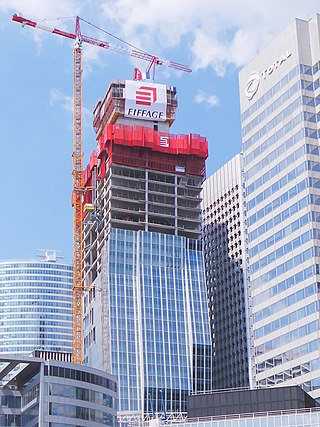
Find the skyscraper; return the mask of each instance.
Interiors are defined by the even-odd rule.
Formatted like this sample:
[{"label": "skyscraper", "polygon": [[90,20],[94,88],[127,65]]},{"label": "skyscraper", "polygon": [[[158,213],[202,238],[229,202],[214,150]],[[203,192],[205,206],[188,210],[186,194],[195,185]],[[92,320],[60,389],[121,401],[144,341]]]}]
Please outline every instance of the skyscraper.
[{"label": "skyscraper", "polygon": [[68,264],[57,262],[55,254],[47,254],[43,260],[0,261],[0,353],[8,353],[12,355],[27,355],[36,350],[72,352],[72,266]]},{"label": "skyscraper", "polygon": [[162,417],[178,415],[186,411],[186,397],[192,391],[209,389],[211,385],[211,345],[201,239],[201,217],[200,198],[201,186],[205,176],[205,162],[208,147],[206,139],[197,135],[175,135],[169,133],[177,105],[176,89],[170,86],[128,81],[114,81],[110,85],[104,97],[96,106],[94,113],[94,125],[97,135],[98,145],[84,174],[84,183],[87,189],[84,199],[84,279],[87,290],[84,301],[84,349],[85,363],[113,374],[117,377],[119,396],[119,415],[122,422],[142,419],[161,413]]},{"label": "skyscraper", "polygon": [[243,162],[242,155],[238,154],[205,181],[202,194],[203,236],[205,267],[213,347],[213,389],[221,389],[250,386],[251,368],[250,333],[248,309],[247,269],[246,262],[247,257],[246,244]]},{"label": "skyscraper", "polygon": [[255,365],[255,380],[258,385],[291,384],[300,383],[314,397],[320,397],[319,318],[319,231],[320,179],[319,114],[320,96],[319,82],[320,74],[320,14],[309,21],[295,20],[248,65],[240,73],[240,93],[246,190],[249,259],[250,263],[251,311],[253,318],[253,338]]}]

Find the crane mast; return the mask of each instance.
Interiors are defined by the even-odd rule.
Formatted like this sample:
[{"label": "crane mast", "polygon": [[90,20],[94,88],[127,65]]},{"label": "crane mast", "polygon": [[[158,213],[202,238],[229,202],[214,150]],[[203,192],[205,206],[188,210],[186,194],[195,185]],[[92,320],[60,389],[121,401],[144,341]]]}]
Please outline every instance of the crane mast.
[{"label": "crane mast", "polygon": [[73,362],[81,365],[83,354],[82,325],[82,295],[84,288],[82,274],[82,197],[84,190],[82,180],[83,167],[82,138],[82,42],[86,43],[128,55],[132,57],[144,60],[149,62],[147,69],[149,72],[153,67],[153,75],[156,66],[163,65],[181,71],[190,72],[193,70],[182,64],[157,57],[134,47],[127,48],[110,43],[87,36],[81,34],[80,27],[80,17],[76,17],[75,33],[69,33],[55,28],[51,28],[40,23],[22,17],[15,14],[12,18],[13,21],[35,28],[47,31],[71,39],[75,41],[74,48],[74,133],[73,156],[73,181],[72,200],[74,216],[73,227],[74,246],[73,247]]},{"label": "crane mast", "polygon": [[77,16],[76,23],[76,38],[74,48],[74,136],[73,159],[73,200],[74,220],[73,224],[74,228],[73,234],[74,238],[74,243],[73,248],[74,252],[73,257],[73,363],[82,363],[82,292],[83,288],[82,277],[82,197],[83,190],[82,181],[82,173],[83,169],[82,160],[82,75],[82,56],[81,37],[79,25],[79,19]]}]

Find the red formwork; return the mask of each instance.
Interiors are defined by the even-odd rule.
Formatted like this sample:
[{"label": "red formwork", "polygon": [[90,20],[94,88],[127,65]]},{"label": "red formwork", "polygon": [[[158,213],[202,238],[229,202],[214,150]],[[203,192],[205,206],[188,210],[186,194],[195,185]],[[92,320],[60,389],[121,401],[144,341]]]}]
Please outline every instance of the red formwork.
[{"label": "red formwork", "polygon": [[154,147],[155,141],[155,131],[151,128],[145,128],[144,131],[144,147],[152,149]]},{"label": "red formwork", "polygon": [[144,147],[144,128],[139,126],[132,126],[132,130],[129,137],[131,146],[137,146]]},{"label": "red formwork", "polygon": [[[97,152],[93,151],[90,156],[89,162],[86,168],[83,173],[83,186],[85,190],[83,193],[82,198],[82,207],[83,207],[87,204],[91,204],[92,202],[92,186],[93,188],[92,173],[93,169],[97,166]],[[85,213],[83,208],[82,213],[82,217],[83,219],[86,215],[86,211]]]},{"label": "red formwork", "polygon": [[92,203],[92,193],[91,189],[88,189],[84,192],[82,202],[83,205],[87,204]]},{"label": "red formwork", "polygon": [[204,155],[207,159],[208,153],[208,146],[206,138],[199,136],[201,135],[195,134],[190,134],[190,154],[193,154],[200,157],[204,157]]},{"label": "red formwork", "polygon": [[117,145],[114,144],[112,148],[112,163],[114,163],[126,165],[134,167],[145,167],[146,165],[145,159],[143,158],[142,153],[139,149],[132,150],[132,148],[130,147],[125,146]]},{"label": "red formwork", "polygon": [[91,170],[97,165],[97,153],[95,149],[91,154],[90,157],[89,165]]},{"label": "red formwork", "polygon": [[139,126],[131,126],[115,123],[117,124],[107,124],[97,142],[97,152],[91,156],[89,164],[84,172],[84,182],[86,186],[90,186],[92,170],[93,166],[97,165],[97,158],[99,162],[98,174],[100,179],[104,178],[106,174],[107,168],[114,164],[120,164],[129,166],[161,171],[171,173],[187,173],[205,177],[205,161],[208,155],[208,143],[206,138],[196,134],[184,135],[186,134],[172,134],[156,131],[151,128]]},{"label": "red formwork", "polygon": [[101,180],[105,178],[107,169],[107,152],[105,149],[101,154],[99,158],[100,158],[99,172],[99,176]]},{"label": "red formwork", "polygon": [[178,134],[179,135],[175,135],[177,150],[178,148],[178,153],[181,154],[188,155],[189,141],[189,137],[188,135]]},{"label": "red formwork", "polygon": [[108,141],[112,141],[116,144],[133,147],[142,147],[151,149],[154,151],[165,152],[171,154],[195,155],[206,159],[208,155],[208,144],[206,138],[196,134],[185,135],[181,134],[176,135],[167,133],[159,132],[152,129],[140,126],[131,126],[119,124],[109,124],[106,125],[103,133],[98,141],[98,149],[99,153],[105,149]]},{"label": "red formwork", "polygon": [[91,173],[90,168],[88,164],[86,168],[83,172],[82,178],[83,180],[83,184],[85,187],[90,179],[91,175]]},{"label": "red formwork", "polygon": [[91,178],[92,171],[95,166],[97,166],[97,153],[95,150],[91,153],[90,157],[89,162],[86,168],[83,173],[83,185],[86,186],[88,186],[92,184],[88,182],[91,181]]},{"label": "red formwork", "polygon": [[177,155],[173,155],[169,153],[161,153],[149,150],[135,148],[114,144],[111,151],[112,151],[110,164],[120,164],[132,167],[135,167],[161,171],[171,173],[189,173],[204,177],[204,170],[205,160],[196,156]]},{"label": "red formwork", "polygon": [[98,139],[97,144],[97,157],[100,158],[101,158],[103,152],[106,150],[108,142],[112,141],[114,137],[113,125],[106,125],[101,135]]}]

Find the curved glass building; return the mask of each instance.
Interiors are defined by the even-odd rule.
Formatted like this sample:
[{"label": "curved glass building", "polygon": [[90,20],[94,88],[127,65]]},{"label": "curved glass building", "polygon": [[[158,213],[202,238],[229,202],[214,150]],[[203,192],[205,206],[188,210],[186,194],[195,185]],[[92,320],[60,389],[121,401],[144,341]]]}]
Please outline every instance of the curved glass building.
[{"label": "curved glass building", "polygon": [[85,366],[64,361],[65,356],[58,353],[40,351],[33,357],[4,355],[0,357],[0,364],[6,364],[6,370],[9,374],[9,379],[0,384],[0,426],[5,427],[14,426],[18,427],[27,426],[64,427],[96,427],[103,426],[116,427],[117,386],[114,378],[109,374]]},{"label": "curved glass building", "polygon": [[9,353],[13,355],[26,355],[37,349],[49,351],[72,352],[72,265],[56,262],[56,256],[52,256],[43,261],[0,261],[0,353]]}]

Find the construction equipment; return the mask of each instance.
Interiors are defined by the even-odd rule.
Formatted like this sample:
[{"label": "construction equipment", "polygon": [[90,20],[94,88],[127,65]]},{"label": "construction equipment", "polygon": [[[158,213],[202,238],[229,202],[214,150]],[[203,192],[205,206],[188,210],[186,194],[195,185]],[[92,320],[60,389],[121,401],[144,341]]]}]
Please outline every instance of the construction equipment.
[{"label": "construction equipment", "polygon": [[[30,20],[14,14],[12,20],[21,24],[27,26],[51,32],[58,35],[74,40],[74,135],[73,158],[73,192],[72,200],[74,211],[74,243],[73,266],[73,363],[82,363],[82,356],[83,351],[82,347],[82,293],[84,289],[82,277],[82,197],[84,190],[82,179],[83,168],[82,163],[82,52],[82,42],[125,54],[135,58],[141,59],[149,62],[146,72],[149,76],[151,69],[154,80],[155,67],[159,65],[163,65],[180,71],[191,72],[191,69],[181,64],[163,59],[145,52],[123,41],[128,47],[120,46],[83,35],[80,30],[80,17],[75,17],[75,33],[69,33],[65,31],[43,25],[43,23]],[[135,77],[139,79],[137,76],[137,69],[135,69]],[[88,21],[81,20],[91,25]]]}]

